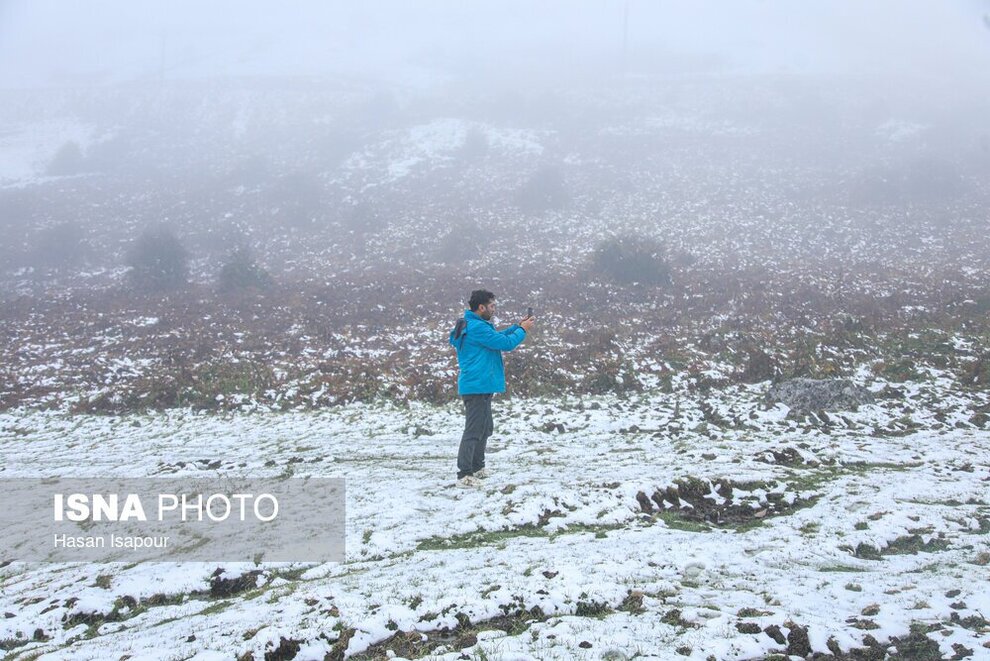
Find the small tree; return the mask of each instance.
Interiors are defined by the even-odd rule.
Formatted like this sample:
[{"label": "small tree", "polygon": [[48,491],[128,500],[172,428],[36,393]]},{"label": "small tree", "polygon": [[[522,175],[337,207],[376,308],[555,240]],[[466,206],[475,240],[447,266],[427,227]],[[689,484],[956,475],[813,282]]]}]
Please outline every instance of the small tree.
[{"label": "small tree", "polygon": [[489,148],[489,142],[487,134],[478,126],[473,126],[466,131],[464,141],[461,146],[460,153],[462,159],[469,163],[479,162],[487,155]]},{"label": "small tree", "polygon": [[548,166],[540,169],[521,187],[517,194],[517,202],[521,210],[532,213],[539,213],[551,210],[561,209],[567,205],[569,198],[565,185],[564,178],[559,168]]},{"label": "small tree", "polygon": [[267,199],[269,204],[278,209],[278,217],[283,225],[298,228],[314,228],[325,215],[324,188],[319,178],[311,173],[297,171],[274,180],[268,192]]},{"label": "small tree", "polygon": [[34,261],[38,266],[57,269],[78,265],[83,259],[86,248],[83,229],[75,221],[67,221],[62,223],[45,228],[38,233],[34,247]]},{"label": "small tree", "polygon": [[647,285],[669,285],[671,272],[662,244],[648,237],[626,235],[605,240],[596,248],[592,260],[594,270],[619,283],[626,284],[637,283]]},{"label": "small tree", "polygon": [[186,283],[188,274],[188,253],[177,237],[169,228],[161,226],[145,230],[138,238],[130,250],[127,264],[131,267],[130,276],[136,288],[151,291],[174,289]]},{"label": "small tree", "polygon": [[250,251],[244,247],[235,251],[221,269],[218,278],[218,285],[221,290],[228,291],[242,290],[251,288],[264,290],[270,288],[274,283],[272,276],[263,268],[258,265]]},{"label": "small tree", "polygon": [[82,152],[78,144],[72,140],[62,145],[49,164],[47,171],[50,176],[57,176],[72,175],[80,173],[83,169],[84,159]]}]

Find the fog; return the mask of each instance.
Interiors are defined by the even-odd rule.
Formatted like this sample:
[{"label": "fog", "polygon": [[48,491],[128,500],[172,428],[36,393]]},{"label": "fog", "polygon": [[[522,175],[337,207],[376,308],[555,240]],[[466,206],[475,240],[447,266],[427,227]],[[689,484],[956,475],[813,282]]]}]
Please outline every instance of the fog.
[{"label": "fog", "polygon": [[[287,479],[347,479],[347,557],[343,563],[278,562],[264,539],[249,556],[189,566],[179,561],[200,532],[178,529],[166,563],[55,563],[60,553],[10,536],[22,528],[51,541],[39,517],[0,523],[12,549],[0,545],[0,645],[7,658],[645,658],[954,658],[988,656],[990,527],[990,0],[283,0],[0,0],[0,476],[208,477],[218,487],[245,485],[245,476],[270,476],[281,498]],[[491,463],[455,461],[462,425],[457,381],[495,392],[495,416],[476,437]],[[472,318],[466,337],[453,334],[479,288],[495,293],[494,333]]]},{"label": "fog", "polygon": [[[542,273],[565,273],[583,283],[589,258],[609,236],[643,237],[696,269],[757,265],[771,273],[800,264],[802,269],[944,267],[975,273],[985,266],[986,253],[970,239],[990,174],[990,2],[645,2],[378,2],[374,3],[150,2],[31,0],[0,4],[0,221],[5,294],[59,285],[96,288],[122,285],[141,232],[167,226],[189,257],[189,281],[209,285],[234,246],[252,250],[277,282],[316,281],[365,270],[415,268],[441,273],[452,265],[486,278],[536,255]],[[500,228],[480,251],[479,237]]]},{"label": "fog", "polygon": [[17,88],[44,85],[112,84],[147,80],[223,76],[358,74],[402,84],[447,77],[493,79],[536,70],[572,76],[576,66],[585,72],[648,71],[678,62],[717,71],[866,73],[985,82],[990,41],[983,16],[990,8],[984,1],[932,2],[916,0],[792,2],[767,0],[743,2],[674,2],[621,1],[464,3],[460,2],[287,2],[276,7],[261,1],[163,2],[11,0],[0,7],[0,86]]}]

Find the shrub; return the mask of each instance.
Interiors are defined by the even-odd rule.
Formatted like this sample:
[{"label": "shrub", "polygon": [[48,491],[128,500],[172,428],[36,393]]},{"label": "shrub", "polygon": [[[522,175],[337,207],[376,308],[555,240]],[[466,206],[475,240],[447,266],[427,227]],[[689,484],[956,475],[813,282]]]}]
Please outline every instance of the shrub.
[{"label": "shrub", "polygon": [[570,200],[565,185],[564,178],[559,168],[548,166],[540,169],[521,187],[517,194],[517,202],[521,210],[532,213],[537,213],[564,208]]},{"label": "shrub", "polygon": [[70,221],[51,226],[40,231],[36,238],[34,246],[34,263],[40,267],[56,269],[78,265],[83,259],[86,248],[83,229],[74,221]]},{"label": "shrub", "polygon": [[236,163],[228,174],[227,179],[232,186],[243,186],[248,189],[258,188],[270,181],[273,177],[272,165],[270,159],[261,155],[253,155],[241,159]]},{"label": "shrub", "polygon": [[277,210],[276,216],[284,226],[299,228],[315,228],[324,219],[326,206],[324,202],[324,186],[318,177],[306,172],[299,171],[284,176],[272,182],[266,196],[266,201],[272,208]]},{"label": "shrub", "polygon": [[471,218],[460,222],[453,226],[449,232],[440,239],[437,245],[437,261],[441,263],[452,264],[466,261],[479,256],[482,252],[482,239],[485,235],[476,221]]},{"label": "shrub", "polygon": [[166,227],[154,227],[146,230],[140,235],[131,249],[127,263],[131,267],[130,276],[136,288],[153,291],[176,288],[186,283],[188,274],[188,253],[174,233]]},{"label": "shrub", "polygon": [[232,254],[230,258],[221,268],[218,278],[218,285],[221,290],[228,291],[241,290],[250,288],[261,289],[269,289],[274,283],[272,276],[263,268],[258,265],[248,249],[239,249]]},{"label": "shrub", "polygon": [[470,163],[482,161],[487,154],[489,149],[489,141],[486,133],[479,126],[473,126],[466,131],[464,141],[461,147],[460,154],[462,159]]},{"label": "shrub", "polygon": [[83,169],[84,159],[82,152],[78,144],[72,141],[69,141],[62,145],[48,166],[47,171],[50,176],[57,176],[72,175],[80,173]]},{"label": "shrub", "polygon": [[648,285],[663,285],[670,284],[670,267],[667,261],[663,247],[653,239],[639,236],[622,236],[609,239],[599,244],[594,253],[591,265],[595,271],[617,282],[624,284],[638,283]]},{"label": "shrub", "polygon": [[342,229],[353,233],[357,236],[376,233],[386,226],[386,215],[376,206],[367,201],[360,201],[355,204],[342,210],[341,223]]},{"label": "shrub", "polygon": [[848,186],[850,201],[855,204],[900,204],[905,202],[924,203],[941,203],[971,192],[971,186],[955,163],[948,160],[932,156],[923,156],[907,162],[874,166],[865,170],[852,180]]}]

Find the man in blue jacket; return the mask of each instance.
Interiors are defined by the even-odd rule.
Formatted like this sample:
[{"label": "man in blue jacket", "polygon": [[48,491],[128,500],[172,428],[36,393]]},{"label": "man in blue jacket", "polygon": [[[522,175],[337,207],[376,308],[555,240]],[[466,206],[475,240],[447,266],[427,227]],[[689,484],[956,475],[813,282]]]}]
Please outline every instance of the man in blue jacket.
[{"label": "man in blue jacket", "polygon": [[530,316],[502,331],[497,331],[491,321],[496,308],[495,295],[488,290],[476,290],[471,293],[469,308],[450,334],[449,342],[456,349],[459,368],[458,393],[464,401],[466,419],[457,459],[457,484],[461,487],[476,487],[482,484],[481,479],[488,476],[489,472],[485,466],[485,451],[488,439],[493,432],[493,426],[491,402],[493,394],[505,392],[505,378],[501,352],[514,350],[524,339],[534,324],[534,318]]}]

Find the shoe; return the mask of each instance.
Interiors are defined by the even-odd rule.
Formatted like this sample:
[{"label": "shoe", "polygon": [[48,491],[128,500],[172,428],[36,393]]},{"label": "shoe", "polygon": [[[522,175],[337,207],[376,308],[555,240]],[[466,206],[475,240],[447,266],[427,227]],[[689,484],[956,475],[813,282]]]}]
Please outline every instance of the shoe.
[{"label": "shoe", "polygon": [[492,473],[486,467],[482,467],[482,468],[474,473],[472,477],[483,479],[490,477]]},{"label": "shoe", "polygon": [[456,486],[462,488],[474,488],[483,486],[483,481],[471,475],[467,475],[457,480]]}]

